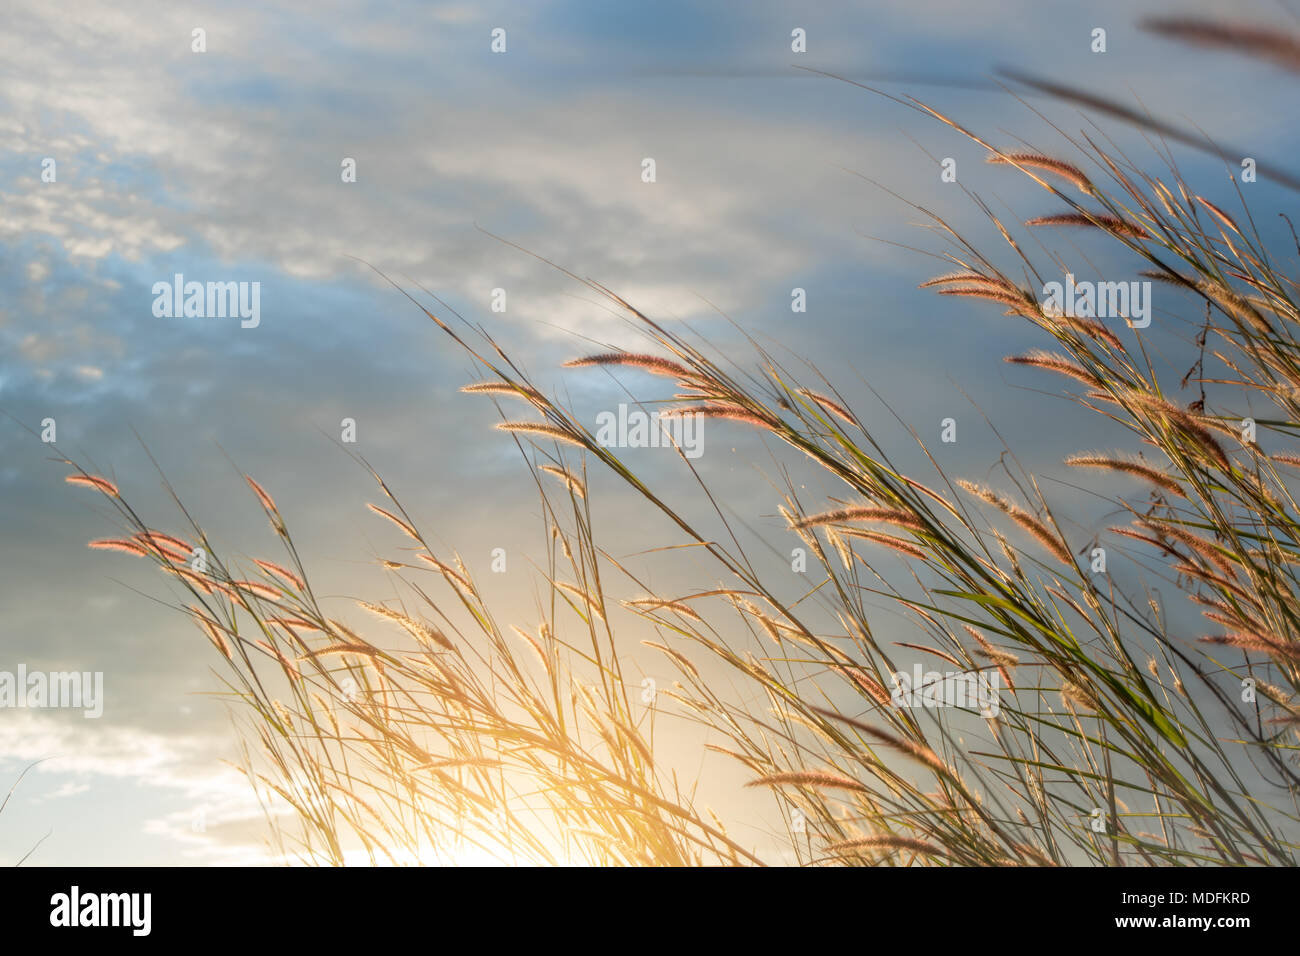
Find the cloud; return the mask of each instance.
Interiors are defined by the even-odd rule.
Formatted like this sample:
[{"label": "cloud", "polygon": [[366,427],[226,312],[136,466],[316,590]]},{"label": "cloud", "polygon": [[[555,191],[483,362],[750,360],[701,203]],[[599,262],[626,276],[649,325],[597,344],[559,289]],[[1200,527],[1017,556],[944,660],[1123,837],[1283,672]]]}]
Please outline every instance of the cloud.
[{"label": "cloud", "polygon": [[48,794],[47,799],[58,799],[76,795],[82,793],[88,792],[91,788],[90,784],[86,783],[77,784],[70,781],[62,784],[55,790]]},{"label": "cloud", "polygon": [[[103,794],[119,792],[123,783],[138,788],[137,807],[156,808],[182,801],[185,807],[139,821],[140,832],[165,838],[192,862],[239,864],[268,860],[265,847],[266,813],[245,776],[214,756],[225,747],[211,737],[157,733],[134,727],[87,721],[76,722],[38,711],[4,712],[0,725],[0,765],[8,771],[40,761],[20,789],[38,803],[56,800],[103,799]],[[41,777],[52,777],[61,781],[52,790],[42,791]]]},{"label": "cloud", "polygon": [[[605,284],[656,317],[705,331],[725,357],[750,365],[748,345],[717,310],[757,337],[812,357],[869,415],[883,440],[910,453],[865,383],[922,430],[958,413],[963,439],[944,464],[976,474],[998,457],[960,388],[1000,423],[1032,466],[1101,440],[1058,409],[1011,387],[1000,356],[1026,333],[990,308],[916,297],[931,261],[898,243],[942,250],[927,218],[883,187],[977,233],[983,220],[967,189],[1010,218],[1040,214],[1047,199],[936,122],[851,86],[794,72],[789,29],[809,30],[809,64],[918,94],[1000,142],[1066,147],[1034,107],[1071,132],[1087,126],[1073,108],[959,85],[1008,63],[1175,114],[1193,104],[1202,127],[1285,156],[1288,91],[1245,61],[1160,57],[1170,47],[1133,29],[1137,17],[1169,6],[1110,1],[1075,10],[1017,0],[994,17],[967,1],[832,3],[796,10],[777,0],[740,4],[353,4],[338,0],[133,7],[14,0],[3,42],[6,82],[0,92],[0,248],[0,408],[29,425],[57,417],[61,444],[99,460],[158,523],[173,521],[132,431],[142,435],[183,497],[234,551],[270,548],[264,519],[224,455],[258,476],[279,496],[327,593],[373,593],[393,586],[365,562],[393,546],[361,510],[373,483],[332,445],[342,416],[357,418],[364,452],[447,547],[480,561],[485,541],[534,554],[535,500],[512,445],[490,432],[492,406],[453,390],[472,377],[469,361],[350,255],[427,286],[472,322],[483,321],[532,371],[577,399],[587,420],[627,396],[603,373],[556,377],[558,360],[639,337],[586,287],[478,230],[478,226]],[[62,807],[108,794],[134,828],[195,860],[263,860],[261,812],[245,779],[215,762],[231,732],[182,709],[214,685],[205,648],[184,624],[128,589],[166,595],[154,570],[85,551],[84,541],[116,530],[102,509],[69,496],[48,449],[3,420],[0,597],[9,615],[11,653],[114,668],[108,684],[113,725],[68,724],[52,718],[0,721],[0,754],[11,761],[60,754],[42,767]],[[264,320],[256,331],[208,320],[155,320],[149,287],[177,271],[199,280],[261,280]],[[710,431],[701,469],[745,520],[773,513],[771,489],[737,479],[757,438],[730,424]],[[611,544],[627,550],[664,543],[654,516],[591,477],[602,507],[622,516]],[[673,461],[640,454],[635,463],[668,484],[680,479]],[[1093,57],[1083,42],[1094,23],[1110,29],[1111,52]],[[940,188],[936,158],[958,157],[961,184]],[[1135,134],[1106,125],[1144,163],[1152,154]],[[508,27],[509,54],[493,57],[487,31]],[[791,287],[807,289],[809,313],[790,313]],[[193,27],[208,30],[208,53],[190,52]],[[1079,259],[1073,237],[1037,237]],[[340,180],[342,158],[357,159],[358,182]],[[493,289],[509,293],[506,313],[488,311]],[[509,597],[527,614],[529,594],[512,580]],[[57,159],[58,181],[41,181],[43,158]],[[644,158],[656,160],[657,182],[641,182]]]}]

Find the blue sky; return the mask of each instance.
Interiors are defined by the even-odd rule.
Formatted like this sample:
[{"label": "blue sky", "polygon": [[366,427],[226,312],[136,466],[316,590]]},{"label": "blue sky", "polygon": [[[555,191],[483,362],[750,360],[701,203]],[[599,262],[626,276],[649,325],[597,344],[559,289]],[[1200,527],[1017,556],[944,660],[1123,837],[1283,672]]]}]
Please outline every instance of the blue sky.
[{"label": "blue sky", "polygon": [[[416,310],[350,256],[425,287],[508,343],[532,370],[594,411],[620,399],[604,376],[560,377],[555,366],[599,343],[625,347],[636,340],[574,281],[482,232],[494,233],[607,285],[654,316],[688,325],[736,356],[737,336],[713,305],[755,335],[811,359],[896,442],[904,438],[870,391],[923,433],[951,413],[966,424],[950,463],[981,478],[1002,450],[970,402],[987,412],[1025,461],[1051,469],[1065,453],[1107,442],[1096,423],[1033,390],[1057,384],[1001,363],[1004,354],[1039,344],[991,307],[938,299],[914,288],[943,267],[895,243],[942,251],[917,214],[868,178],[984,237],[983,217],[958,187],[940,183],[934,157],[956,158],[960,183],[1014,220],[1053,211],[1046,196],[938,124],[870,93],[795,69],[797,64],[868,79],[930,101],[995,141],[1061,151],[1062,139],[1030,105],[1072,133],[1091,126],[1074,108],[986,87],[1003,65],[1114,96],[1269,158],[1295,155],[1294,96],[1271,67],[1184,49],[1136,29],[1143,14],[1217,11],[1217,3],[880,1],[876,3],[606,3],[45,3],[12,0],[0,49],[0,409],[30,429],[53,416],[61,448],[94,463],[164,527],[175,518],[139,442],[151,449],[180,495],[234,548],[250,553],[270,542],[231,460],[274,491],[332,593],[355,596],[386,587],[372,562],[394,542],[363,510],[372,482],[335,444],[342,417],[358,420],[359,447],[442,541],[483,565],[490,545],[528,551],[536,506],[512,446],[491,434],[492,408],[455,390],[473,371]],[[65,486],[47,448],[11,419],[0,419],[0,668],[104,670],[108,705],[98,722],[56,712],[0,712],[0,790],[30,761],[47,756],[0,818],[0,863],[17,859],[47,832],[37,863],[193,863],[263,860],[261,815],[245,783],[220,761],[237,755],[208,650],[180,616],[148,598],[168,597],[156,573],[84,548],[115,530],[104,508]],[[154,317],[150,287],[178,272],[195,281],[260,281],[262,322]],[[703,466],[737,513],[776,534],[776,497],[743,466],[758,443],[739,431],[718,436]],[[1180,149],[1182,171],[1225,207],[1234,204],[1223,162]],[[662,532],[651,516],[633,514],[620,523],[617,544],[629,553]],[[1234,17],[1296,26],[1283,5],[1254,0],[1231,6]],[[1189,335],[1172,302],[1156,304],[1173,365]],[[1142,164],[1159,166],[1150,144],[1120,124],[1100,126]],[[1125,268],[1076,235],[1045,238],[1054,250]],[[1261,181],[1250,200],[1285,209],[1295,198]],[[502,592],[526,611],[533,592],[521,577]],[[791,288],[807,289],[808,314],[790,314]],[[1107,53],[1088,51],[1093,27],[1108,29]],[[790,52],[792,28],[807,29],[808,53]],[[683,480],[667,463],[644,459],[667,482]],[[1067,498],[1084,526],[1096,504]],[[506,313],[489,311],[494,288],[507,290]],[[43,158],[57,160],[57,182],[41,182]],[[357,182],[340,181],[343,158],[356,159]],[[495,27],[506,29],[506,53],[488,49]],[[207,52],[191,52],[193,28],[206,29]],[[657,182],[641,182],[643,158],[656,159]],[[605,507],[618,514],[620,492],[610,485]]]}]

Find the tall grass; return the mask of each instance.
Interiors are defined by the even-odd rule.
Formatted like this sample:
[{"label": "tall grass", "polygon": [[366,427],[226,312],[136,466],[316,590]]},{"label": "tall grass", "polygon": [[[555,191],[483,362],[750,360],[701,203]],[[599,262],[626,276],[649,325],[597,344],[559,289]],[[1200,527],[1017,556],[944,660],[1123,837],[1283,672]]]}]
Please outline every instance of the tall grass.
[{"label": "tall grass", "polygon": [[[434,547],[377,473],[373,514],[410,540],[384,565],[411,597],[402,607],[365,603],[377,630],[351,628],[312,591],[308,569],[271,494],[248,478],[283,552],[242,569],[228,565],[196,518],[175,536],[154,531],[108,482],[77,467],[68,480],[90,485],[118,509],[124,536],[91,543],[155,561],[187,596],[180,604],[227,665],[227,690],[245,705],[246,771],[295,810],[290,823],[272,817],[281,852],[308,862],[341,863],[358,847],[376,862],[457,861],[470,846],[507,860],[609,864],[751,864],[773,861],[697,801],[655,741],[657,719],[705,726],[756,787],[776,794],[797,860],[814,863],[977,865],[1295,864],[1300,661],[1300,511],[1293,496],[1300,383],[1298,284],[1260,237],[1251,209],[1221,210],[1182,179],[1169,153],[1161,177],[1083,136],[1072,160],[997,146],[915,99],[909,101],[1035,184],[1057,205],[1026,224],[1006,224],[981,204],[1006,246],[980,249],[940,216],[921,210],[946,240],[947,272],[921,285],[1027,322],[1034,349],[1008,361],[1064,377],[1064,396],[1114,424],[1122,449],[1080,449],[1068,465],[1125,476],[1135,495],[1112,503],[1129,517],[1104,535],[1109,550],[1132,555],[1151,577],[1131,592],[1076,557],[1095,543],[1067,535],[1034,475],[1010,467],[1005,488],[935,471],[933,479],[904,474],[847,400],[815,372],[795,371],[755,342],[743,372],[596,283],[585,282],[645,333],[646,352],[574,356],[572,376],[632,368],[661,380],[678,413],[731,422],[795,449],[841,490],[829,500],[805,502],[789,481],[779,511],[812,558],[804,594],[758,571],[734,537],[709,535],[535,383],[491,334],[409,297],[483,374],[465,389],[502,407],[501,425],[533,468],[547,531],[537,620],[501,622],[461,560]],[[1144,261],[1143,273],[1198,314],[1200,363],[1181,384],[1161,379],[1147,346],[1160,330],[1122,336],[1103,322],[1044,310],[1036,291],[1073,269],[1050,252],[1035,260],[1023,235],[1066,226],[1089,228]],[[615,476],[676,528],[670,546],[690,545],[714,570],[692,593],[656,593],[598,543],[587,478],[597,468]],[[1006,687],[998,714],[899,708],[890,699],[897,648],[878,637],[870,600],[885,596],[929,638],[906,646],[955,670],[997,673]],[[659,635],[651,644],[679,673],[665,707],[641,707],[618,623],[632,614]],[[1205,620],[1201,630],[1174,634],[1149,584],[1174,577]],[[1258,408],[1256,441],[1242,441],[1244,416]],[[1200,397],[1184,405],[1174,395],[1190,382]],[[193,569],[194,548],[203,548],[207,569]],[[889,577],[901,556],[909,574]]]}]

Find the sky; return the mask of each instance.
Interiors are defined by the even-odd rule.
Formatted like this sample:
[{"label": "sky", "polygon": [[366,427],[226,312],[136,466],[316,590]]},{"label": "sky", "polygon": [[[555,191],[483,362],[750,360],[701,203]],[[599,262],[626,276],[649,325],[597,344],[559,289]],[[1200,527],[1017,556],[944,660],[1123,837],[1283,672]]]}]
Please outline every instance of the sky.
[{"label": "sky", "polygon": [[[894,0],[871,2],[475,2],[49,3],[9,0],[0,54],[0,669],[103,672],[104,714],[0,709],[0,793],[37,759],[0,817],[0,861],[74,865],[268,863],[263,811],[236,770],[237,739],[207,645],[173,609],[167,583],[139,563],[86,550],[85,542],[117,530],[102,503],[68,485],[38,433],[53,418],[60,449],[93,464],[163,529],[177,522],[159,471],[221,541],[250,556],[274,542],[239,473],[251,473],[276,496],[327,594],[386,596],[375,561],[398,543],[365,509],[374,482],[339,445],[341,420],[356,420],[356,446],[437,539],[483,571],[495,546],[520,556],[500,598],[526,615],[534,593],[524,556],[542,546],[528,472],[483,400],[457,392],[476,372],[416,308],[366,266],[369,262],[434,307],[422,287],[511,346],[529,370],[593,415],[624,399],[609,376],[560,374],[564,359],[639,341],[589,290],[538,257],[600,282],[649,314],[700,336],[743,366],[744,334],[815,364],[909,461],[905,422],[933,440],[942,418],[956,416],[961,437],[946,463],[980,479],[996,467],[1004,439],[1026,463],[1050,472],[1065,454],[1107,441],[1098,424],[1043,392],[1058,384],[1001,362],[1006,353],[1041,344],[995,309],[918,292],[944,247],[909,200],[985,240],[990,233],[972,193],[1013,221],[1053,211],[1045,194],[942,125],[882,96],[809,71],[818,69],[927,101],[1000,144],[1063,152],[1062,130],[1109,136],[1141,164],[1160,166],[1154,146],[1131,129],[1040,97],[1017,98],[994,82],[1006,67],[1112,96],[1261,159],[1295,156],[1294,94],[1272,66],[1182,47],[1137,29],[1142,16],[1192,12],[1296,28],[1300,18],[1281,2],[1207,3]],[[708,433],[700,466],[733,512],[781,543],[776,494],[751,465],[767,454],[760,440],[724,425]],[[154,285],[185,280],[260,283],[260,321],[156,315]],[[617,519],[612,546],[628,554],[666,532],[610,482],[592,486],[598,509]],[[1223,160],[1178,148],[1180,169],[1225,207],[1236,202]],[[1177,366],[1193,333],[1161,302],[1167,361]],[[1080,236],[1042,238],[1053,249],[1124,269]],[[1080,529],[1098,520],[1095,499],[1059,487]],[[667,483],[687,480],[671,460],[642,449],[637,462]],[[1296,197],[1261,179],[1249,199],[1283,209]],[[940,181],[941,159],[955,159],[958,183]],[[1095,27],[1108,31],[1105,54],[1089,49]],[[792,289],[805,290],[807,312],[791,313]],[[791,50],[793,29],[806,30],[807,52]]]}]

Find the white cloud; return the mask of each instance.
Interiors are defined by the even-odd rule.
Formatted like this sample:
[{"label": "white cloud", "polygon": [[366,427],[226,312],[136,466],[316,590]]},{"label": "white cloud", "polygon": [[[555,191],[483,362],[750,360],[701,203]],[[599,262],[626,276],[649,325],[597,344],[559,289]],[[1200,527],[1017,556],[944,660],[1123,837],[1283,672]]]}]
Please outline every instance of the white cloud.
[{"label": "white cloud", "polygon": [[[19,767],[37,762],[32,774],[66,778],[49,792],[41,794],[38,783],[24,784],[24,789],[36,790],[36,800],[69,799],[101,790],[110,782],[137,784],[160,802],[183,800],[187,809],[140,821],[141,832],[175,840],[181,853],[196,862],[248,863],[266,861],[267,854],[259,839],[265,828],[265,813],[245,776],[215,756],[224,749],[218,741],[205,737],[171,735],[27,710],[6,712],[0,724],[0,764],[11,760]],[[192,826],[196,818],[205,821],[202,830]]]},{"label": "white cloud", "polygon": [[47,799],[56,799],[68,797],[87,792],[92,788],[89,783],[75,783],[68,781],[59,786],[57,789],[48,794]]}]

